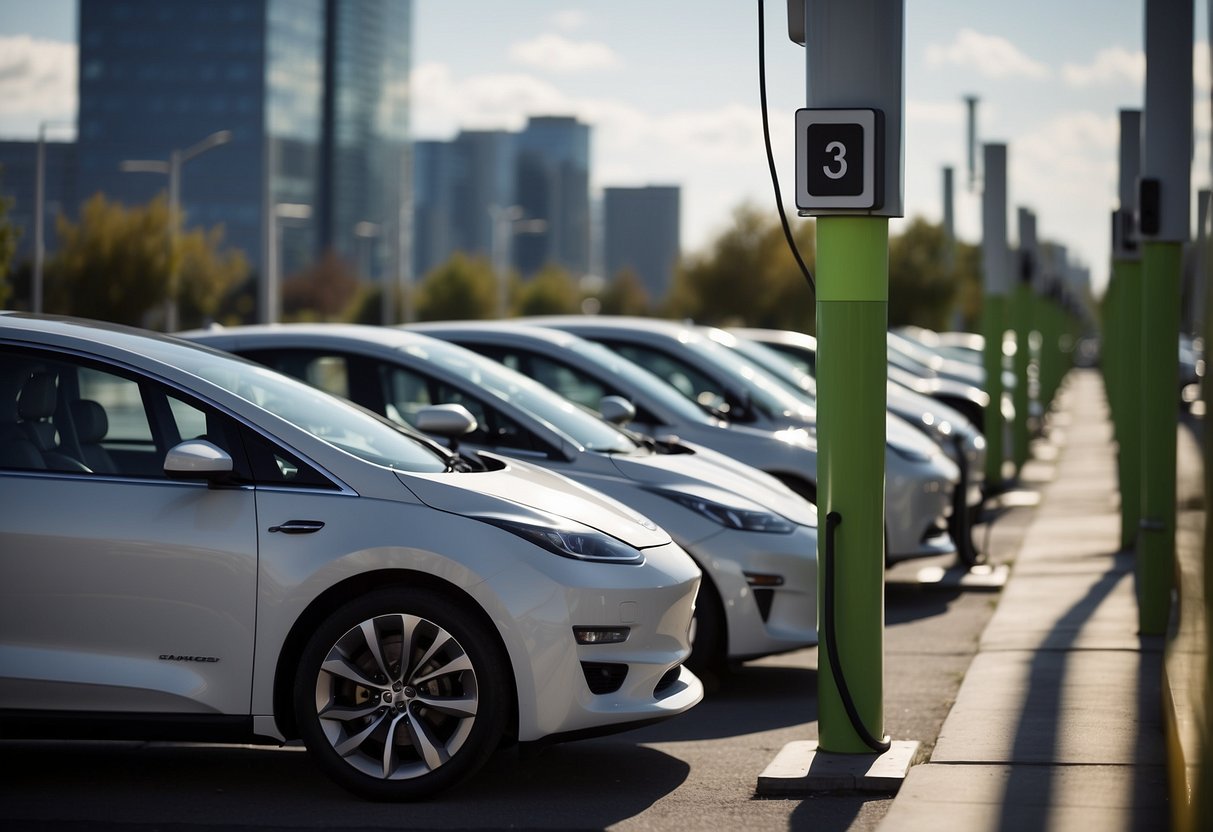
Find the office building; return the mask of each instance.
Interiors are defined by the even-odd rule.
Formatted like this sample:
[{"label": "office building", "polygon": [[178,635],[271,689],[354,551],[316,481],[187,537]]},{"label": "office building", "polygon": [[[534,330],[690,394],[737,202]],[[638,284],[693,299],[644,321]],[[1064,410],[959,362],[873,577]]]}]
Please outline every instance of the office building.
[{"label": "office building", "polygon": [[408,132],[408,79],[411,56],[411,0],[209,0],[193,3],[152,0],[80,0],[79,138],[79,191],[83,198],[99,190],[124,203],[142,203],[167,188],[164,175],[123,171],[123,162],[164,160],[223,130],[231,138],[180,165],[180,202],[187,226],[224,225],[228,243],[244,250],[261,275],[287,275],[308,265],[330,247],[372,279],[398,280],[407,270],[411,213]]},{"label": "office building", "polygon": [[668,293],[680,254],[680,188],[676,186],[648,186],[644,187],[609,187],[604,189],[603,203],[604,225],[603,262],[606,280],[612,280],[621,272],[629,269],[636,273],[653,302],[660,301]]},{"label": "office building", "polygon": [[530,118],[518,137],[516,180],[516,202],[524,218],[542,220],[546,225],[545,230],[516,236],[513,243],[513,262],[522,274],[531,275],[550,263],[560,264],[578,278],[590,270],[590,206],[589,181],[590,127],[573,117],[557,116],[540,116]]}]

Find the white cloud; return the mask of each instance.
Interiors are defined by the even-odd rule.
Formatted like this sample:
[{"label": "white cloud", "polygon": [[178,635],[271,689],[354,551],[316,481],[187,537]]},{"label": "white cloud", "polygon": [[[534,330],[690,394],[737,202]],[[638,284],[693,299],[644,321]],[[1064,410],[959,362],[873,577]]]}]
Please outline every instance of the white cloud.
[{"label": "white cloud", "polygon": [[927,101],[912,99],[907,99],[905,103],[905,115],[907,122],[915,122],[925,124],[956,126],[964,123],[966,116],[966,107],[962,101]]},{"label": "white cloud", "polygon": [[944,46],[932,44],[926,48],[926,60],[929,66],[955,66],[972,69],[988,78],[1014,78],[1043,79],[1049,77],[1050,73],[1046,65],[1029,57],[1010,41],[1000,36],[983,34],[970,29],[962,29],[952,43]]},{"label": "white cloud", "polygon": [[1077,89],[1100,85],[1111,85],[1127,83],[1140,87],[1144,80],[1146,62],[1144,53],[1140,50],[1132,51],[1119,46],[1115,46],[1099,51],[1090,64],[1062,64],[1061,75],[1066,84]]},{"label": "white cloud", "polygon": [[0,130],[11,137],[37,135],[39,122],[46,120],[65,121],[74,119],[77,107],[77,46],[72,43],[33,38],[27,35],[0,36]]},{"label": "white cloud", "polygon": [[555,12],[551,17],[551,22],[554,27],[563,31],[573,31],[584,28],[588,24],[589,16],[583,9],[571,8]]},{"label": "white cloud", "polygon": [[413,117],[414,133],[418,138],[449,137],[460,128],[499,129],[518,130],[530,114],[562,114],[572,112],[573,101],[551,84],[526,74],[512,73],[476,76],[465,79],[456,79],[446,64],[430,63],[417,66],[412,72]]},{"label": "white cloud", "polygon": [[513,62],[543,70],[558,72],[572,72],[613,68],[619,64],[618,56],[612,49],[604,44],[590,41],[575,41],[555,33],[544,33],[530,40],[513,44],[509,49],[509,57]]}]

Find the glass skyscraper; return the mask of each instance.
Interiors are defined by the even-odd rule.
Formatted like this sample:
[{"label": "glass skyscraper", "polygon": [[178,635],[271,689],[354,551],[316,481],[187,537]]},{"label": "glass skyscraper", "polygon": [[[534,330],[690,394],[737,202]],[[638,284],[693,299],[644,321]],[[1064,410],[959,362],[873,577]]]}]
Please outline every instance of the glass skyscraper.
[{"label": "glass skyscraper", "polygon": [[668,292],[680,254],[680,188],[676,186],[649,186],[645,187],[607,187],[603,193],[605,278],[614,279],[623,270],[630,269],[636,273],[653,301],[660,301]]},{"label": "glass skyscraper", "polygon": [[167,186],[163,176],[120,171],[123,160],[162,160],[220,130],[231,130],[231,140],[189,161],[181,167],[180,200],[187,225],[225,225],[227,242],[244,250],[262,276],[276,259],[284,276],[313,262],[324,250],[333,249],[372,279],[393,279],[406,271],[410,246],[408,79],[411,57],[411,0],[206,0],[202,2],[164,2],[160,0],[80,0],[79,191],[83,198],[98,191],[127,203],[145,202]]},{"label": "glass skyscraper", "polygon": [[525,275],[533,274],[549,263],[560,264],[579,277],[589,272],[590,210],[589,184],[590,126],[566,115],[530,117],[518,137],[516,200],[526,218],[545,220],[546,231],[521,235],[514,241],[514,264]]}]

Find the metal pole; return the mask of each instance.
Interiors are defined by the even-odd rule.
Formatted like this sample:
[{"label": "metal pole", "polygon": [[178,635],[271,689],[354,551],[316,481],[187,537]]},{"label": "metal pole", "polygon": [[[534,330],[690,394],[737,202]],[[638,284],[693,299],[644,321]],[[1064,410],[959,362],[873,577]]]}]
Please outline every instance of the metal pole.
[{"label": "metal pole", "polygon": [[1145,635],[1164,635],[1169,620],[1175,549],[1177,444],[1179,297],[1182,274],[1182,249],[1189,236],[1190,210],[1190,162],[1192,154],[1193,47],[1194,15],[1193,3],[1179,0],[1147,0],[1145,24],[1146,65],[1145,106],[1140,204],[1143,245],[1142,344],[1142,507],[1137,564],[1140,630]]},{"label": "metal pole", "polygon": [[43,276],[45,252],[44,232],[45,212],[45,135],[47,123],[42,121],[39,128],[36,157],[35,216],[34,262],[32,294],[32,309],[35,314],[41,314],[43,310]]},{"label": "metal pole", "polygon": [[165,310],[165,332],[175,332],[178,328],[178,293],[179,289],[178,254],[178,239],[180,219],[180,173],[182,161],[180,150],[173,150],[170,156],[169,169],[168,265],[168,283]]},{"label": "metal pole", "polygon": [[817,218],[818,441],[818,502],[826,522],[826,533],[819,536],[818,563],[832,564],[833,580],[819,580],[819,610],[834,609],[820,620],[823,645],[836,645],[837,663],[826,649],[819,654],[819,746],[825,752],[869,754],[883,745],[884,497],[887,366],[888,217],[903,215],[904,3],[884,0],[805,0],[807,108],[873,109],[883,115],[884,152],[874,154],[874,166],[884,180],[883,200],[870,210],[810,209]]},{"label": "metal pole", "polygon": [[1015,420],[1012,436],[1012,457],[1018,472],[1028,459],[1030,435],[1029,422],[1031,403],[1029,386],[1030,348],[1032,327],[1033,277],[1036,265],[1036,227],[1035,216],[1029,209],[1020,207],[1017,214],[1019,238],[1019,271],[1015,285],[1012,319],[1016,337],[1016,351],[1014,361],[1015,387],[1013,393]]},{"label": "metal pole", "polygon": [[984,294],[983,301],[984,364],[986,372],[986,388],[989,398],[984,421],[984,430],[987,443],[987,459],[986,480],[989,488],[996,490],[1002,487],[1005,451],[1003,437],[1004,424],[1001,407],[1002,399],[1003,339],[1006,326],[1009,279],[1009,252],[1007,240],[1007,146],[1003,144],[985,144],[983,158],[983,198],[982,202]]},{"label": "metal pole", "polygon": [[976,109],[979,98],[973,95],[964,96],[967,109],[967,150],[968,172],[968,188],[971,193],[976,185],[976,164],[977,142]]},{"label": "metal pole", "polygon": [[1116,293],[1114,314],[1115,334],[1105,341],[1116,341],[1114,367],[1117,408],[1116,436],[1118,441],[1118,464],[1121,499],[1121,549],[1128,549],[1136,546],[1141,508],[1141,397],[1142,367],[1141,363],[1142,323],[1139,309],[1142,290],[1141,248],[1137,238],[1136,217],[1138,210],[1137,182],[1141,166],[1141,110],[1120,110],[1119,209],[1116,215],[1112,275]]}]

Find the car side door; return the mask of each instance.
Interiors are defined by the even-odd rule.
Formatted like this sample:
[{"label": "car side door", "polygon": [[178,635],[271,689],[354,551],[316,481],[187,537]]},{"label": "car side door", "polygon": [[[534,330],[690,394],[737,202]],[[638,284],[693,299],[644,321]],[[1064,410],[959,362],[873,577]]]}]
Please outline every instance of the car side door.
[{"label": "car side door", "polygon": [[[213,487],[205,481],[169,479],[164,472],[165,454],[182,440],[203,437],[229,453],[239,468],[245,461],[231,418],[185,391],[131,368],[58,351],[0,346],[0,413],[4,413],[0,444],[14,445],[19,434],[40,436],[40,463],[33,455],[0,454],[0,708],[167,714],[247,714],[249,710],[256,612],[257,536],[253,485]],[[25,399],[33,387],[40,387],[47,406],[40,416]],[[105,451],[84,463],[86,445]]]}]

